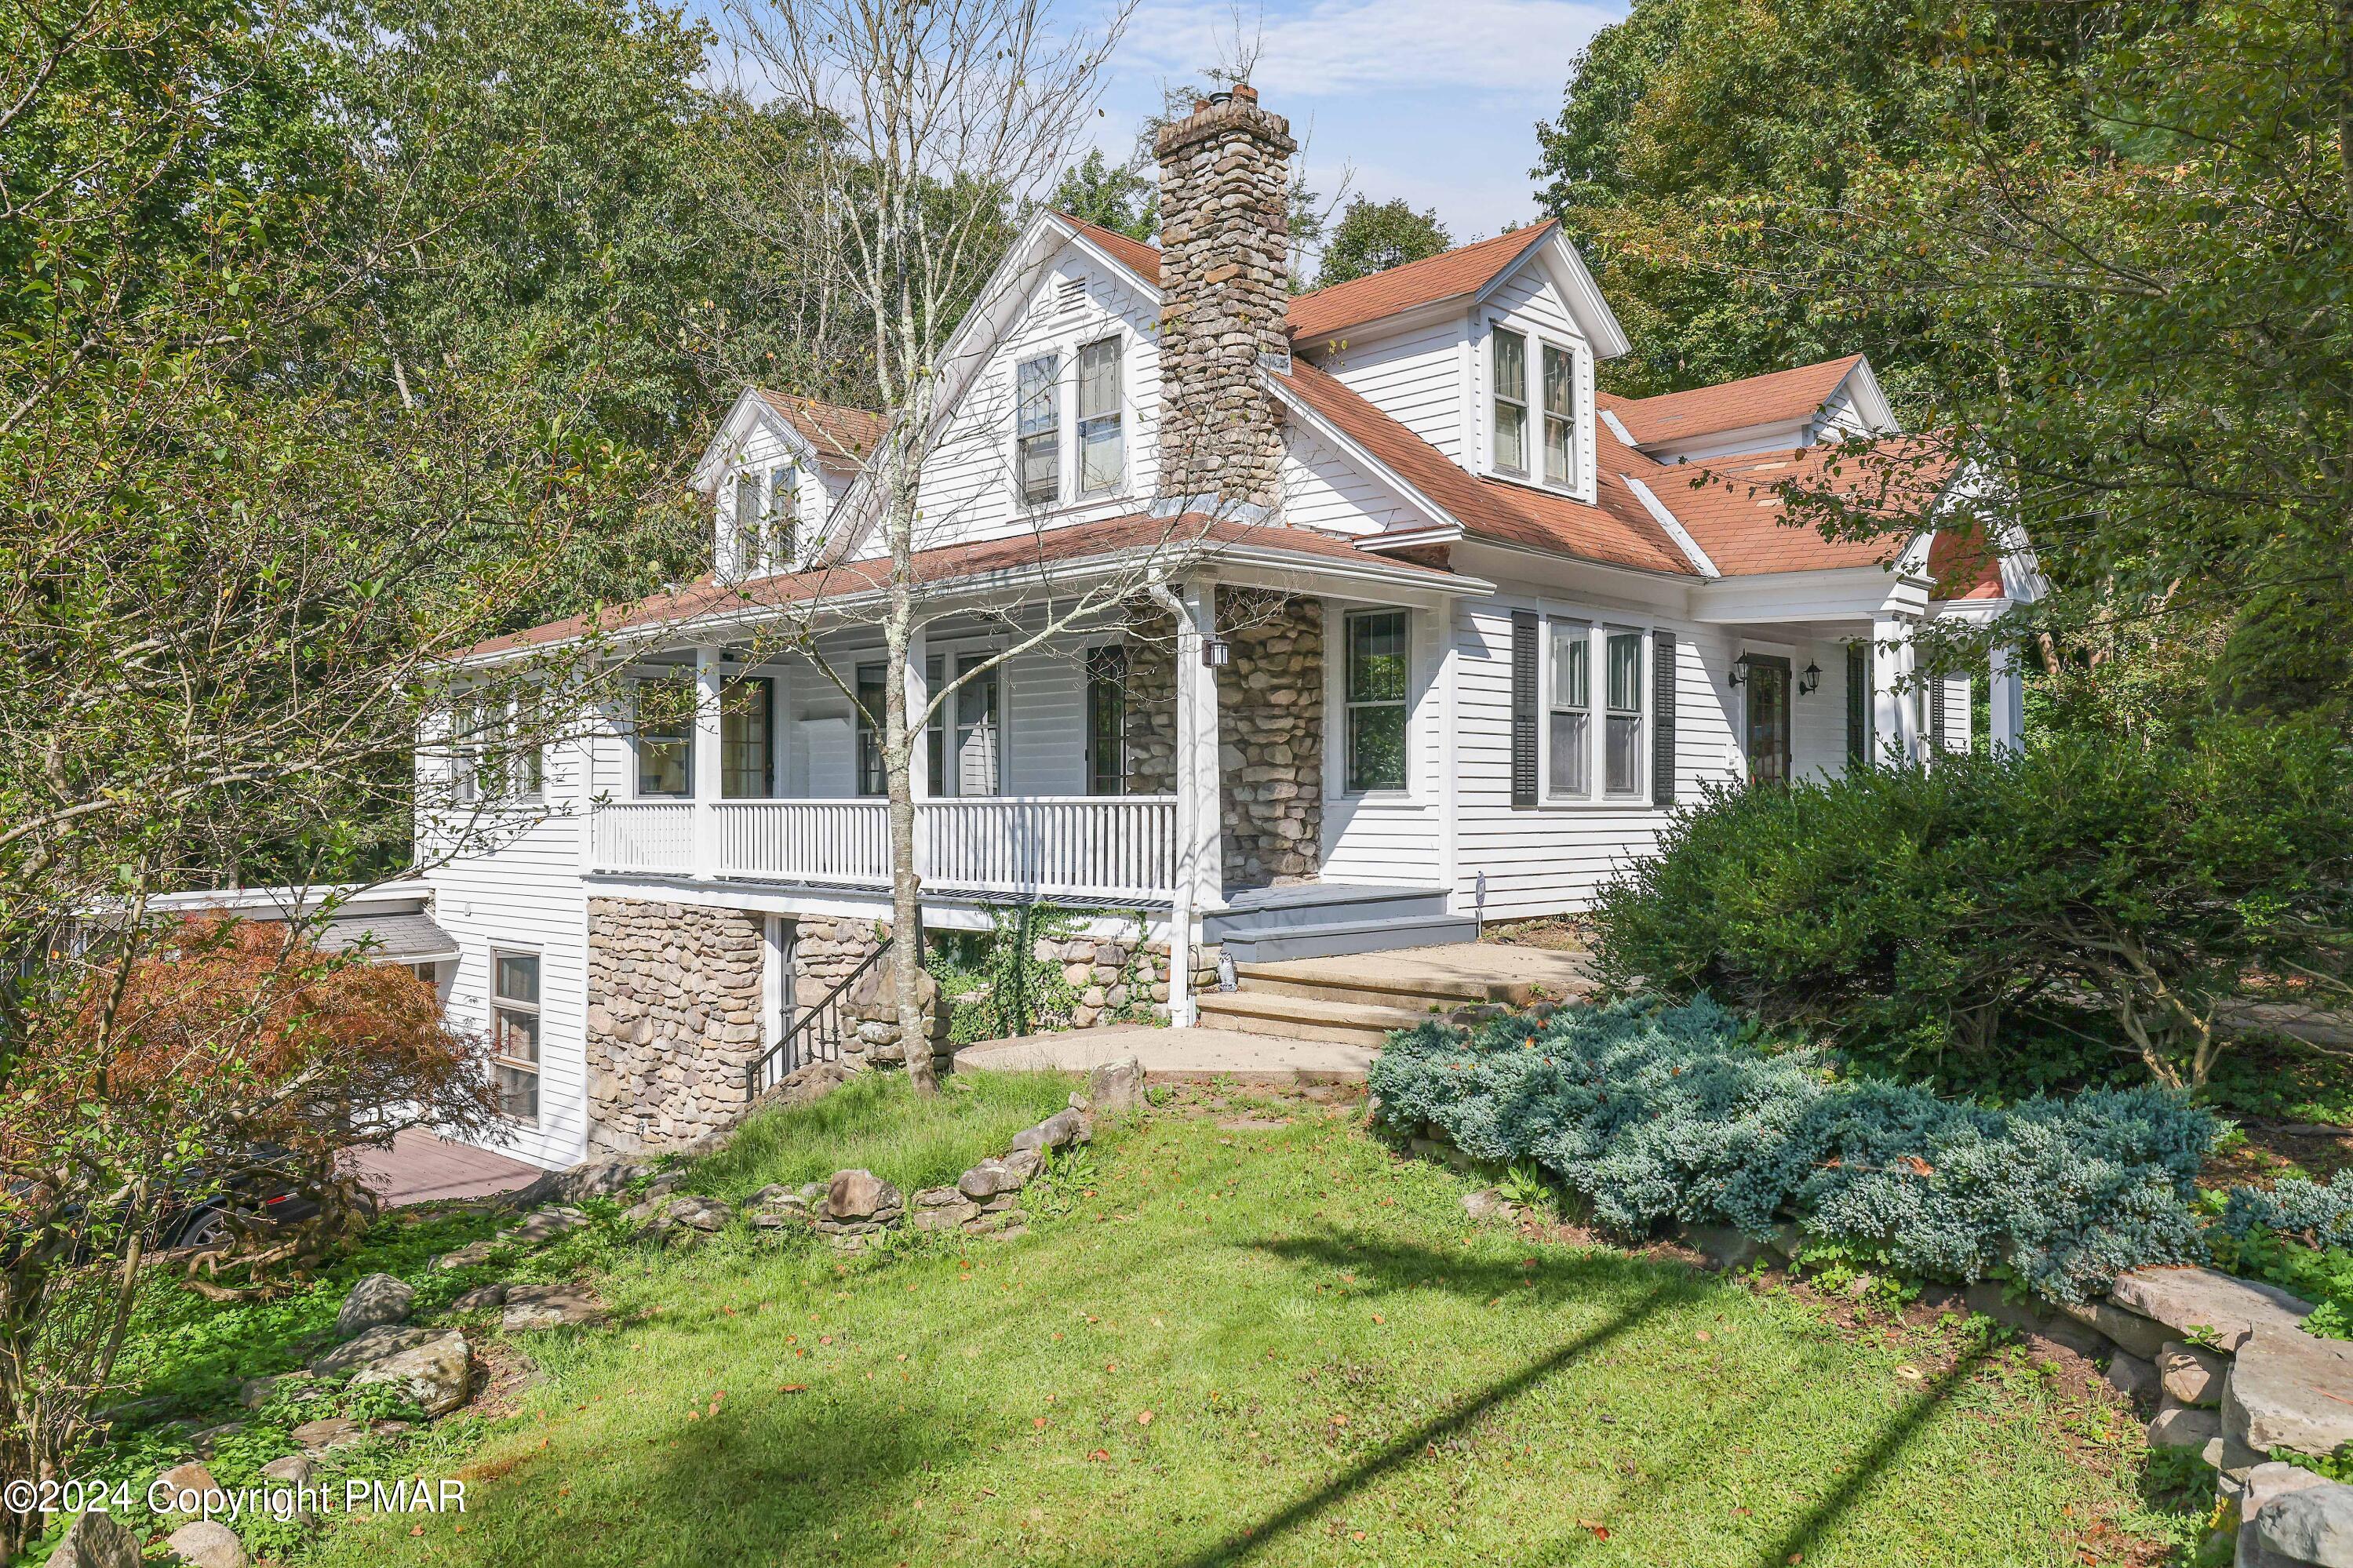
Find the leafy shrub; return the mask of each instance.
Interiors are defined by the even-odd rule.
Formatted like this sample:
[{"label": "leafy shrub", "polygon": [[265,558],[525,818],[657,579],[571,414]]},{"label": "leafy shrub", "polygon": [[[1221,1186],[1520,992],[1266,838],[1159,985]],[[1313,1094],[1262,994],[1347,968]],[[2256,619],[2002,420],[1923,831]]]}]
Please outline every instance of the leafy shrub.
[{"label": "leafy shrub", "polygon": [[1620,991],[1651,986],[1681,999],[1705,991],[1738,1001],[1767,1021],[1817,1029],[1859,1063],[1972,1089],[2031,1089],[2105,1079],[2134,1062],[2162,1084],[2202,1086],[2218,1050],[2214,1007],[2260,976],[2343,972],[2347,956],[2333,941],[2353,910],[2353,762],[2335,737],[2315,727],[2215,722],[2192,743],[2168,745],[2073,735],[2010,756],[1943,755],[1933,767],[1884,766],[1782,789],[1716,789],[1670,826],[1658,858],[1637,864],[1599,896],[1597,968]]},{"label": "leafy shrub", "polygon": [[1820,1047],[1770,1048],[1740,1016],[1704,996],[1676,1006],[1648,998],[1559,1011],[1542,1024],[1510,1016],[1469,1031],[1432,1023],[1396,1035],[1370,1069],[1383,1120],[1409,1131],[1430,1125],[1472,1156],[1504,1163],[1532,1159],[1587,1202],[1599,1222],[1623,1234],[1643,1235],[1663,1221],[1731,1225],[1759,1237],[1790,1216],[1810,1236],[1915,1277],[1968,1280],[2007,1275],[2055,1300],[2080,1300],[2132,1266],[2203,1258],[2194,1181],[2218,1124],[2176,1094],[2147,1088],[2089,1092],[2068,1100],[2036,1098],[2006,1110],[1956,1105],[1915,1086],[1841,1079]]}]

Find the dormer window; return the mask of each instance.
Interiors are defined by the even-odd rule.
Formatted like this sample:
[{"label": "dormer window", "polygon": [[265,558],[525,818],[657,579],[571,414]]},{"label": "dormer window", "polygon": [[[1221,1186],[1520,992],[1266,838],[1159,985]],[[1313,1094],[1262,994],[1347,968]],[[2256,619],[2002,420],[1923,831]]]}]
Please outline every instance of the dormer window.
[{"label": "dormer window", "polygon": [[1576,480],[1575,426],[1575,359],[1569,352],[1546,343],[1542,346],[1543,447],[1544,479],[1548,485],[1571,486]]},{"label": "dormer window", "polygon": [[1493,416],[1493,459],[1495,468],[1516,476],[1527,473],[1527,427],[1528,424],[1526,339],[1520,333],[1498,328],[1492,332],[1492,376]]},{"label": "dormer window", "polygon": [[758,538],[762,510],[761,479],[756,469],[738,472],[734,481],[734,498],[733,513],[734,569],[740,573],[755,570],[758,555]]},{"label": "dormer window", "polygon": [[1017,368],[1017,458],[1018,491],[1025,505],[1050,505],[1060,499],[1060,413],[1056,384],[1059,374],[1060,354],[1049,353],[1022,362]]},{"label": "dormer window", "polygon": [[786,570],[799,554],[800,495],[797,468],[787,466],[770,469],[768,508],[764,543],[765,563],[772,570]]},{"label": "dormer window", "polygon": [[1077,420],[1080,495],[1090,496],[1117,489],[1124,477],[1124,452],[1120,339],[1111,336],[1082,346],[1078,357]]}]

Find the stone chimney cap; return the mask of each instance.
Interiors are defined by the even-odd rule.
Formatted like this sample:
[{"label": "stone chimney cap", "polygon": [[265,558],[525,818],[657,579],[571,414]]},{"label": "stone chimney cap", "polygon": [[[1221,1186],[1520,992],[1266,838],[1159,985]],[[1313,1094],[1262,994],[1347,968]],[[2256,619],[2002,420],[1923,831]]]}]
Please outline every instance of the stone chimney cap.
[{"label": "stone chimney cap", "polygon": [[1274,147],[1280,156],[1287,158],[1296,148],[1288,133],[1288,120],[1261,108],[1256,90],[1246,83],[1237,83],[1231,89],[1196,100],[1193,113],[1182,120],[1163,127],[1155,141],[1155,158],[1165,163],[1174,153],[1225,132],[1242,131]]}]

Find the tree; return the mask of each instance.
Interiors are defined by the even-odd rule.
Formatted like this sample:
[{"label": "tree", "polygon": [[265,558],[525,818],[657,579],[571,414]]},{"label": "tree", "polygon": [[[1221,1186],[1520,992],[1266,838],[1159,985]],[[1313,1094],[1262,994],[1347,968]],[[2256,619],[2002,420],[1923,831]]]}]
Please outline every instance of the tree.
[{"label": "tree", "polygon": [[1147,241],[1158,227],[1157,184],[1134,163],[1110,166],[1099,148],[1062,174],[1049,205],[1085,222]]},{"label": "tree", "polygon": [[[437,262],[454,222],[494,201],[531,144],[465,178],[427,165],[429,134],[404,149],[405,179],[381,178],[395,144],[365,113],[353,60],[322,33],[257,5],[11,11],[0,132],[0,246],[15,264],[0,339],[0,940],[13,979],[0,993],[0,1181],[25,1243],[0,1302],[0,1460],[19,1476],[61,1473],[85,1436],[167,1191],[189,1195],[247,1156],[256,1136],[322,1138],[319,1117],[467,1116],[470,1080],[433,1028],[380,977],[328,981],[301,941],[241,947],[199,985],[175,984],[195,940],[152,918],[157,892],[226,880],[351,881],[502,842],[545,809],[515,798],[527,759],[568,731],[603,671],[588,647],[459,673],[449,656],[573,595],[592,540],[683,517],[663,469],[596,431],[513,362],[439,364],[429,387],[403,386],[376,307]],[[38,1533],[37,1510],[0,1511],[0,1555]],[[417,767],[420,723],[466,765]],[[380,1060],[351,1060],[355,1038],[384,1043]],[[435,826],[421,856],[409,840],[419,813]]]},{"label": "tree", "polygon": [[1324,246],[1316,286],[1327,287],[1439,254],[1454,243],[1433,208],[1418,214],[1401,197],[1378,205],[1360,196],[1347,203]]}]

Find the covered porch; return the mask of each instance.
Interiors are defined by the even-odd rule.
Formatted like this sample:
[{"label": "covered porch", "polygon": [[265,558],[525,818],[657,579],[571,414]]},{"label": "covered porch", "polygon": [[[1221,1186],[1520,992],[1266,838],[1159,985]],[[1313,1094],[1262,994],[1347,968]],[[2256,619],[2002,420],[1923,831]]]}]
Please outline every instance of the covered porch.
[{"label": "covered porch", "polygon": [[[1133,560],[1079,561],[937,584],[907,666],[911,713],[946,692],[917,739],[913,861],[930,900],[1045,902],[1201,917],[1262,902],[1268,889],[1379,883],[1442,897],[1435,770],[1446,626],[1454,596],[1488,591],[1441,571],[1366,555],[1339,542],[1268,524],[1187,557],[1179,575],[1139,573]],[[583,873],[600,879],[676,879],[849,894],[886,892],[892,868],[880,731],[887,663],[879,629],[849,605],[809,613],[786,604],[771,618],[738,616],[721,637],[687,626],[638,647],[594,753],[582,840]],[[1362,844],[1376,823],[1390,852],[1366,858]],[[1092,586],[1095,609],[1072,613]]]}]

